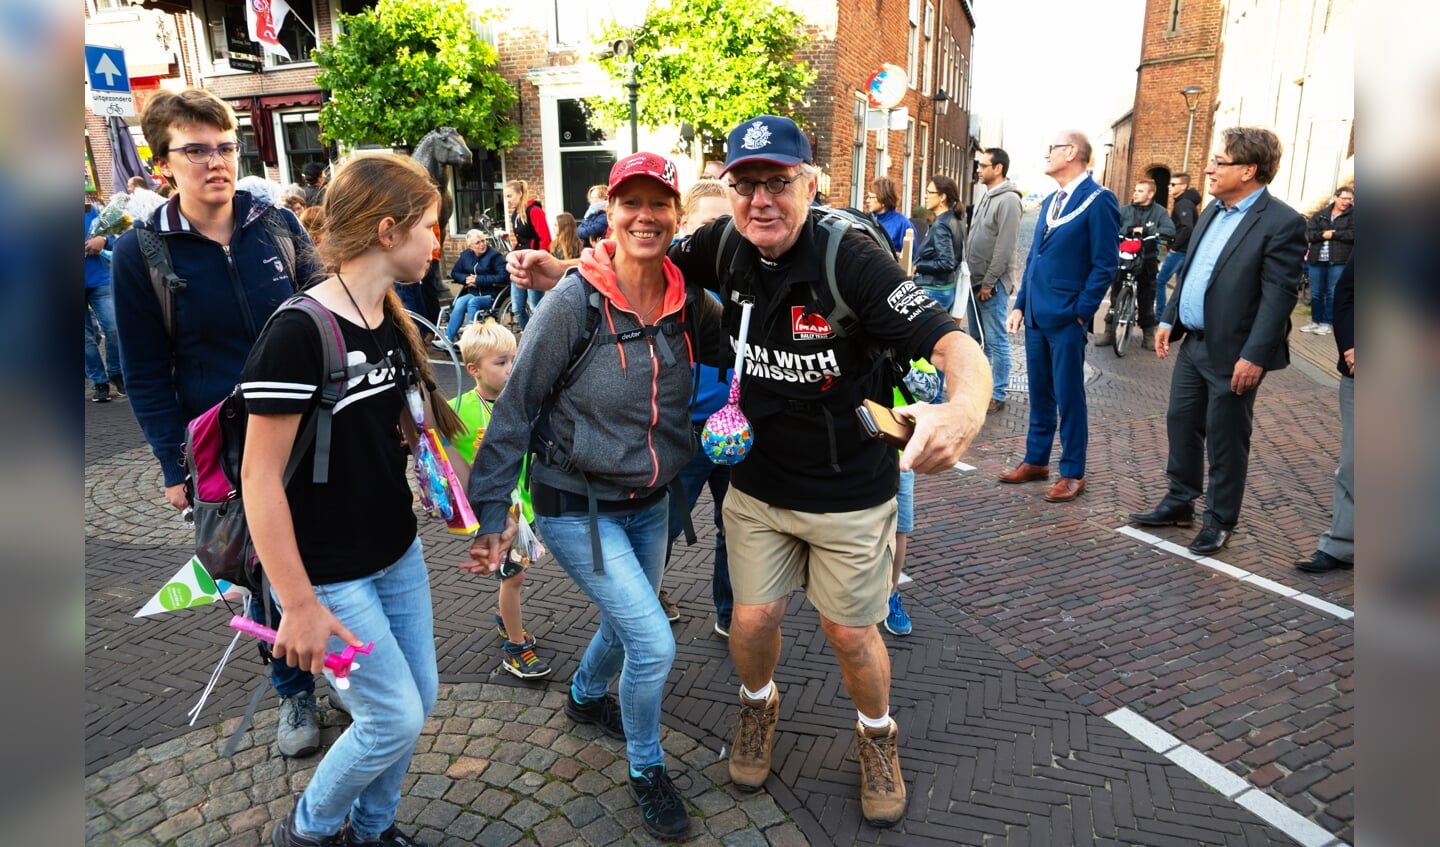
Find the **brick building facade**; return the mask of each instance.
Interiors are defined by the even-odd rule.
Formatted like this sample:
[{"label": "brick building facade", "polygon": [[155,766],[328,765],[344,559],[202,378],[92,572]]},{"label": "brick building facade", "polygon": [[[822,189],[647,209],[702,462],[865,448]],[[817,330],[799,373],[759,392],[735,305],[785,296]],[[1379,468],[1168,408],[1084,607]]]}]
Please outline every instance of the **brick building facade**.
[{"label": "brick building facade", "polygon": [[[1107,175],[1107,185],[1124,198],[1138,179],[1151,175],[1158,183],[1184,168],[1189,111],[1182,89],[1195,85],[1194,126],[1188,156],[1191,185],[1206,194],[1204,169],[1219,130],[1236,125],[1266,126],[1278,134],[1284,150],[1280,171],[1268,187],[1273,194],[1296,208],[1307,210],[1325,202],[1338,184],[1354,183],[1354,1],[1348,0],[1146,0],[1141,58],[1127,156],[1116,155]],[[1116,124],[1116,151],[1120,148],[1119,135],[1123,121]]]},{"label": "brick building facade", "polygon": [[1188,170],[1192,186],[1205,193],[1204,165],[1211,147],[1214,106],[1219,77],[1222,26],[1224,15],[1223,0],[1147,0],[1135,99],[1125,141],[1128,149],[1122,153],[1118,130],[1115,151],[1105,184],[1127,203],[1136,180],[1149,177],[1157,182],[1157,200],[1169,206],[1165,188],[1171,175],[1187,170],[1187,132],[1192,114],[1182,90],[1191,86],[1201,89],[1192,96],[1194,123],[1188,154]]}]

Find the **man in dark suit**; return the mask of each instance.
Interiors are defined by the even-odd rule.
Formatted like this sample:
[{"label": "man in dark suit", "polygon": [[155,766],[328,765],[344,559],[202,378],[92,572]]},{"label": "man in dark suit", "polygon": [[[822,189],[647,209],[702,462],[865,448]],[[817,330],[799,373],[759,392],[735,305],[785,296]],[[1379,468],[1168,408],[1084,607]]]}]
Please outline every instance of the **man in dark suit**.
[{"label": "man in dark suit", "polygon": [[1060,478],[1043,496],[1049,502],[1071,502],[1084,490],[1088,425],[1083,372],[1086,326],[1115,275],[1118,267],[1117,236],[1120,217],[1115,195],[1092,180],[1086,171],[1093,150],[1086,136],[1074,130],[1058,133],[1047,152],[1046,173],[1059,183],[1059,190],[1045,199],[1014,307],[1007,321],[1007,332],[1014,334],[1024,324],[1030,403],[1029,428],[1023,462],[998,477],[1002,483],[1049,481],[1049,460],[1058,421],[1061,445]]},{"label": "man in dark suit", "polygon": [[1167,415],[1169,492],[1154,510],[1131,514],[1132,521],[1149,526],[1189,526],[1193,521],[1195,500],[1202,492],[1204,451],[1208,449],[1209,487],[1203,527],[1187,548],[1200,556],[1217,552],[1226,545],[1237,522],[1245,485],[1256,392],[1265,372],[1289,365],[1289,316],[1296,303],[1302,256],[1305,250],[1305,220],[1300,214],[1269,194],[1266,186],[1278,171],[1282,150],[1278,137],[1267,128],[1235,127],[1226,130],[1206,170],[1212,201],[1197,223],[1174,297],[1168,303],[1155,340],[1158,358],[1167,358],[1171,342],[1185,338],[1175,366]]}]

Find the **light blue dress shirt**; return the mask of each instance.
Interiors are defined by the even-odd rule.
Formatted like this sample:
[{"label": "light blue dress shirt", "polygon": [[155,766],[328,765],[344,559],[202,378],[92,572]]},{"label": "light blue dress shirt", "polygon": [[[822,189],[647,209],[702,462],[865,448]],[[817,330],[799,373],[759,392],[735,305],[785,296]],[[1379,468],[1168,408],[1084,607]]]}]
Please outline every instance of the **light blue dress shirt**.
[{"label": "light blue dress shirt", "polygon": [[[1265,192],[1264,187],[1248,196],[1233,207],[1225,207],[1221,201],[1217,200],[1220,210],[1204,231],[1198,245],[1192,245],[1193,257],[1186,272],[1178,312],[1180,320],[1187,329],[1204,331],[1204,300],[1216,264],[1227,243],[1248,211]],[[1161,323],[1165,328],[1170,329],[1171,325]]]}]

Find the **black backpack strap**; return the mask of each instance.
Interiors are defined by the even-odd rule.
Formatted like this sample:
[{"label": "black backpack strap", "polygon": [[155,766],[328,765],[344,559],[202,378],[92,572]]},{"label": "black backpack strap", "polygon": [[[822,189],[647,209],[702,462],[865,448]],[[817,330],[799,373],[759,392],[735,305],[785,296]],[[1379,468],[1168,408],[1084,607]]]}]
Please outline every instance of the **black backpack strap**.
[{"label": "black backpack strap", "polygon": [[820,221],[816,231],[823,244],[823,276],[830,298],[830,310],[825,316],[826,320],[839,337],[845,337],[853,334],[859,330],[860,324],[858,317],[839,291],[837,267],[838,254],[845,232],[850,228],[848,224],[834,217],[827,216]]},{"label": "black backpack strap", "polygon": [[307,295],[302,294],[291,298],[279,307],[271,316],[267,324],[285,311],[298,310],[308,315],[314,323],[321,340],[324,373],[320,385],[317,411],[296,439],[295,450],[287,467],[286,484],[298,466],[300,455],[309,444],[312,437],[316,445],[312,481],[317,484],[327,484],[333,410],[344,396],[348,382],[378,368],[380,363],[364,362],[347,366],[347,353],[340,327],[333,314],[320,303]]},{"label": "black backpack strap", "polygon": [[548,421],[561,392],[572,384],[588,364],[593,354],[601,319],[602,295],[581,275],[573,271],[586,293],[586,313],[583,330],[573,347],[565,369],[544,399],[532,425],[532,438],[531,449],[541,461],[568,473],[573,470],[568,454],[558,442],[549,426]]},{"label": "black backpack strap", "polygon": [[176,293],[187,286],[187,281],[176,274],[168,247],[158,233],[147,227],[135,227],[139,247],[150,273],[152,287],[161,310],[162,320],[167,335],[173,340],[175,336]]},{"label": "black backpack strap", "polygon": [[261,222],[275,247],[281,252],[286,270],[292,280],[292,290],[298,292],[306,286],[298,277],[297,272],[295,234],[279,209],[269,205],[262,214]]}]

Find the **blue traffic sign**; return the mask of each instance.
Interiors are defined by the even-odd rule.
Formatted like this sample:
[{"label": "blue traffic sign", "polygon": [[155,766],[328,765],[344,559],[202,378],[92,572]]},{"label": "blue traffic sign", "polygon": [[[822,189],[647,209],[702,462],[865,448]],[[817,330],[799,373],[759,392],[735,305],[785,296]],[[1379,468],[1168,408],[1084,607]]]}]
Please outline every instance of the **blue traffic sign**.
[{"label": "blue traffic sign", "polygon": [[93,90],[130,93],[130,82],[126,68],[124,52],[122,48],[110,48],[86,44],[84,49],[89,83]]}]

